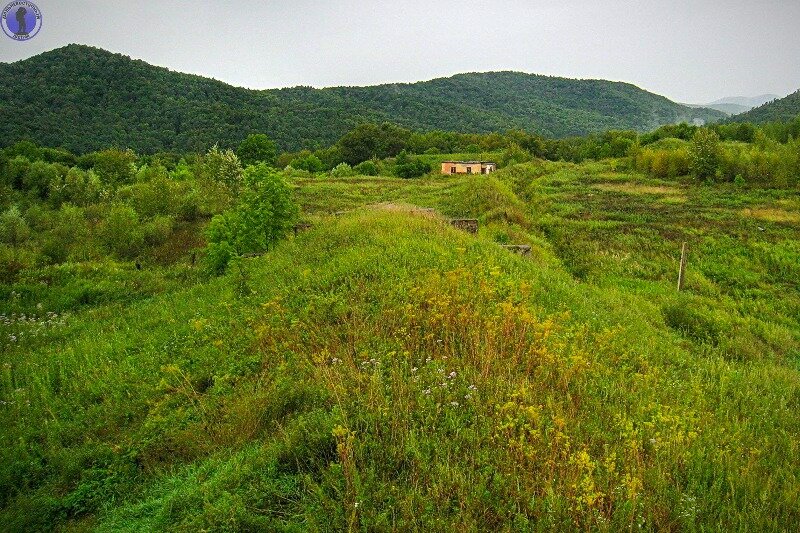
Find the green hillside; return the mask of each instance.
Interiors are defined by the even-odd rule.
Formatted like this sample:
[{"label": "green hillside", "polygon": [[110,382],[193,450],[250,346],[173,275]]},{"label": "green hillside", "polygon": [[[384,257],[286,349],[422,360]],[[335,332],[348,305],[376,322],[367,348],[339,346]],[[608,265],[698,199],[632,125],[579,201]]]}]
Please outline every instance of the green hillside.
[{"label": "green hillside", "polygon": [[485,132],[518,128],[550,136],[561,137],[615,129],[649,130],[663,124],[698,119],[709,121],[724,118],[724,114],[713,110],[688,108],[628,84],[594,80],[575,80],[511,72],[465,74],[420,83],[319,89],[305,87],[260,91],[234,87],[212,79],[178,73],[92,47],[72,44],[13,64],[0,64],[0,139],[7,145],[25,137],[43,145],[62,146],[79,153],[115,145],[147,153],[158,151],[203,151],[216,142],[231,147],[253,132],[267,133],[285,150],[327,146],[362,121],[390,121],[416,130],[437,129],[466,132]]},{"label": "green hillside", "polygon": [[[244,259],[225,276],[204,279],[186,255],[167,268],[113,258],[32,268],[12,285],[0,285],[0,524],[9,531],[321,531],[622,530],[790,531],[800,516],[800,291],[800,205],[796,191],[659,180],[617,171],[618,160],[578,164],[534,162],[471,178],[430,176],[419,180],[364,176],[290,179],[293,195],[312,229],[284,239],[262,257]],[[674,290],[680,243],[689,242],[689,268],[685,292]],[[476,216],[481,224],[477,236],[452,229],[445,216]],[[500,243],[529,244],[532,255],[523,258],[500,247]],[[43,218],[41,207],[24,214],[32,223]],[[415,210],[409,204],[436,208],[439,214]]]},{"label": "green hillside", "polygon": [[747,112],[736,115],[729,119],[733,122],[748,122],[756,124],[762,124],[770,122],[788,122],[800,116],[800,90],[799,90],[783,98],[778,99],[755,108]]}]

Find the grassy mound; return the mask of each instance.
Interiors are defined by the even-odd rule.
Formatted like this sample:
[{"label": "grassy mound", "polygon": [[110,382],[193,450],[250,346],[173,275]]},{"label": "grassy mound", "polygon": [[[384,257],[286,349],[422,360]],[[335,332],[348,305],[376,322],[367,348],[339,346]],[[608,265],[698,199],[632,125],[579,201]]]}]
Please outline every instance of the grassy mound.
[{"label": "grassy mound", "polygon": [[224,277],[196,287],[128,305],[89,310],[57,340],[31,351],[8,351],[0,387],[5,403],[0,411],[0,523],[10,530],[46,529],[53,524],[104,531],[288,529],[292,530],[395,529],[438,530],[513,527],[533,529],[786,529],[800,518],[799,380],[797,370],[768,358],[736,361],[702,348],[709,335],[719,336],[720,321],[698,329],[690,314],[703,312],[702,305],[656,304],[630,290],[582,284],[560,266],[544,266],[509,253],[487,240],[456,232],[437,218],[381,208],[329,219]]}]

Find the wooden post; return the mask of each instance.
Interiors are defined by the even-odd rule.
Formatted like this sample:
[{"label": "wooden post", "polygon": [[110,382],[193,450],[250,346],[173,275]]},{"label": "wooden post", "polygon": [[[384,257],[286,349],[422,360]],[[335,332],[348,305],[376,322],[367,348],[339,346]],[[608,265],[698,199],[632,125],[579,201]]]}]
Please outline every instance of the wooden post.
[{"label": "wooden post", "polygon": [[678,285],[678,291],[681,291],[683,288],[685,280],[685,273],[687,258],[687,245],[685,241],[682,244],[680,264],[679,268]]}]

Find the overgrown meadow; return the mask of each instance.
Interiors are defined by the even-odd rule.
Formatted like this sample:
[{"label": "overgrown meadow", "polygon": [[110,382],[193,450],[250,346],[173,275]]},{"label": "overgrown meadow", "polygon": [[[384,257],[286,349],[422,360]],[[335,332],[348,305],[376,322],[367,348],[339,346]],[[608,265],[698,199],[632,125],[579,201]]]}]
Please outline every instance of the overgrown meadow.
[{"label": "overgrown meadow", "polygon": [[[800,194],[795,187],[772,188],[684,177],[658,179],[634,157],[575,163],[540,161],[511,164],[493,176],[315,176],[290,170],[283,175],[308,229],[275,241],[262,256],[234,258],[220,277],[204,271],[204,235],[189,231],[175,262],[119,252],[111,262],[101,258],[114,241],[96,240],[97,248],[60,265],[26,268],[6,286],[0,329],[0,524],[9,531],[388,530],[645,530],[792,531],[800,518]],[[203,200],[194,218],[172,218],[184,228],[230,208],[230,190],[197,188],[200,181],[184,185]],[[475,236],[450,227],[448,217],[478,217],[480,230]],[[675,290],[681,243],[689,247],[687,287]],[[515,256],[499,244],[529,244],[531,256]],[[87,234],[105,236],[108,218],[99,217]]]}]

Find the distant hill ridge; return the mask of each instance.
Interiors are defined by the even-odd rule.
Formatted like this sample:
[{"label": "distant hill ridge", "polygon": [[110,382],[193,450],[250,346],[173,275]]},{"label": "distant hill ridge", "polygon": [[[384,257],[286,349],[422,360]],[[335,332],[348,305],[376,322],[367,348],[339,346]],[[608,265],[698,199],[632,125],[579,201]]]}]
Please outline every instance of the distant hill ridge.
[{"label": "distant hill ridge", "polygon": [[389,121],[417,130],[437,129],[475,133],[520,129],[554,137],[580,135],[612,129],[648,130],[669,123],[698,120],[711,121],[725,117],[721,112],[684,106],[630,84],[598,80],[578,80],[514,72],[468,73],[423,82],[359,87],[339,87],[320,89],[305,87],[269,90],[249,90],[200,76],[180,73],[93,47],[72,44],[11,64],[0,64],[0,142],[7,144],[26,138],[42,144],[83,152],[110,146],[130,147],[140,152],[205,150],[211,144],[234,145],[251,132],[268,133],[285,150],[328,146],[359,123]]},{"label": "distant hill ridge", "polygon": [[717,105],[732,104],[752,108],[756,107],[780,98],[780,95],[770,94],[763,94],[765,95],[751,96],[752,97],[745,96],[725,97],[712,102],[708,105]]},{"label": "distant hill ridge", "polygon": [[762,124],[768,122],[782,121],[783,122],[790,121],[800,116],[800,90],[799,90],[783,98],[768,102],[747,112],[733,116],[729,120],[733,122],[751,122],[757,124]]}]

